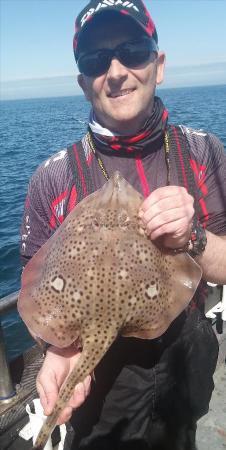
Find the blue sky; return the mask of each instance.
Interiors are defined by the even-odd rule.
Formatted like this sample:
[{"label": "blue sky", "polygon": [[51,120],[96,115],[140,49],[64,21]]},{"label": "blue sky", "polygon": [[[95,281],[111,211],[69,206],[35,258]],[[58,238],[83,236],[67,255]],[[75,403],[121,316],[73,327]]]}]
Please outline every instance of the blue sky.
[{"label": "blue sky", "polygon": [[[88,0],[0,0],[0,12],[1,42],[0,54],[1,98],[6,99],[59,95],[72,95],[80,92],[77,86],[76,79],[77,69],[73,58],[72,43],[74,28],[74,18]],[[226,84],[226,0],[148,0],[146,4],[156,24],[159,36],[160,49],[166,51],[167,59],[167,65],[165,87],[170,87],[211,84]]]}]

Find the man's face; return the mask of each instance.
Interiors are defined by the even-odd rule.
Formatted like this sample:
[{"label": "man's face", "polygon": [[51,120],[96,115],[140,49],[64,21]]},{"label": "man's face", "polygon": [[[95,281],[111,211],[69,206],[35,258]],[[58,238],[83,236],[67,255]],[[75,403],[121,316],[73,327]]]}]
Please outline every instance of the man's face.
[{"label": "man's face", "polygon": [[[127,134],[133,134],[137,131],[144,125],[145,121],[151,114],[152,110],[156,84],[160,84],[163,78],[164,62],[164,54],[160,54],[152,53],[148,61],[136,68],[128,68],[115,58],[113,58],[109,69],[106,73],[94,78],[79,74],[78,81],[87,98],[91,103],[100,124],[114,132],[124,135]],[[89,33],[86,46],[86,51],[108,48],[113,49],[120,44],[138,38],[137,29],[132,21],[117,17],[117,21],[108,22],[95,29],[95,33]]]}]

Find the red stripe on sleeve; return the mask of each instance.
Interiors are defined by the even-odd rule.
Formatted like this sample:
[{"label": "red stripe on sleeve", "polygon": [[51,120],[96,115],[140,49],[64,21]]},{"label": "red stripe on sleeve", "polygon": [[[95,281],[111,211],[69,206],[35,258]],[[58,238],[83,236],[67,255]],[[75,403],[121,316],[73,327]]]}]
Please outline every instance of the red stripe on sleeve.
[{"label": "red stripe on sleeve", "polygon": [[191,159],[190,161],[190,165],[194,173],[197,180],[198,187],[199,187],[203,195],[206,196],[208,193],[208,189],[206,183],[205,185],[206,173],[206,166],[197,164],[196,161]]},{"label": "red stripe on sleeve", "polygon": [[57,225],[57,221],[61,223],[62,223],[64,219],[63,215],[59,213],[58,209],[58,207],[60,208],[59,210],[62,210],[62,206],[59,205],[66,199],[66,198],[68,194],[68,190],[65,190],[64,192],[60,194],[57,198],[55,198],[51,204],[51,208],[52,216],[51,216],[49,224],[52,229],[55,229]]},{"label": "red stripe on sleeve", "polygon": [[144,169],[141,158],[138,156],[136,156],[136,167],[138,175],[139,175],[140,181],[142,188],[143,194],[145,198],[150,194],[150,190],[149,185],[147,181]]},{"label": "red stripe on sleeve", "polygon": [[204,228],[206,227],[208,219],[209,219],[209,214],[207,209],[206,204],[203,198],[200,198],[199,201],[203,214],[202,224]]},{"label": "red stripe on sleeve", "polygon": [[68,212],[71,212],[75,206],[77,202],[77,192],[75,186],[73,186],[71,192],[68,204]]}]

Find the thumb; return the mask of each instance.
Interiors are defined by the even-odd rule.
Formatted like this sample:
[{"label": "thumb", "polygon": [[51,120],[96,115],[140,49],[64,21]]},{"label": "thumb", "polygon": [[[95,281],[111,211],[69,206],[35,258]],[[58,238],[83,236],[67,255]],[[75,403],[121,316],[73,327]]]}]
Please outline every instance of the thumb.
[{"label": "thumb", "polygon": [[46,415],[50,415],[55,405],[56,401],[58,397],[58,386],[55,377],[50,378],[52,377],[48,376],[50,377],[46,377],[44,381],[40,379],[37,379],[37,390],[40,397],[40,401],[44,410],[44,414]]}]

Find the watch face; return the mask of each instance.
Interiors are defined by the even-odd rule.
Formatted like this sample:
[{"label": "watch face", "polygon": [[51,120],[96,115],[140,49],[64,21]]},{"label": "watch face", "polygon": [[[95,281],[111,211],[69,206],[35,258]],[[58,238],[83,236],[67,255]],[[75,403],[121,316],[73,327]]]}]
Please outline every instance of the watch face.
[{"label": "watch face", "polygon": [[191,255],[192,256],[196,256],[201,254],[205,249],[207,243],[207,239],[205,230],[199,222],[198,221],[194,224],[194,228],[192,230],[191,241],[192,247],[189,252]]}]

